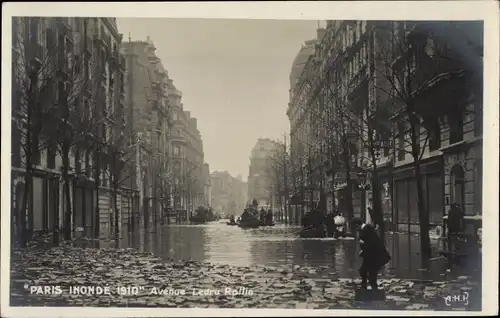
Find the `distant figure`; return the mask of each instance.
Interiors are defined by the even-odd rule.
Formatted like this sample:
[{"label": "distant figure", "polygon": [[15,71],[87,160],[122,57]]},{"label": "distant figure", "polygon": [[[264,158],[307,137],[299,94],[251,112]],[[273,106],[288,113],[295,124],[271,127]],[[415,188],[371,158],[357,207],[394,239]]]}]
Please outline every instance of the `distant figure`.
[{"label": "distant figure", "polygon": [[448,246],[450,250],[457,248],[457,236],[463,232],[464,228],[464,214],[462,210],[458,204],[453,203],[448,211],[447,228]]},{"label": "distant figure", "polygon": [[257,207],[258,205],[258,203],[256,199],[253,199],[252,204],[253,207]]},{"label": "distant figure", "polygon": [[325,219],[325,223],[328,237],[334,237],[335,233],[334,212],[330,212],[326,215]]},{"label": "distant figure", "polygon": [[231,215],[229,219],[231,224],[234,224],[235,222],[235,220],[234,215]]},{"label": "distant figure", "polygon": [[309,226],[309,222],[308,213],[305,213],[301,218],[301,224],[303,228],[304,226],[304,228]]},{"label": "distant figure", "polygon": [[271,209],[270,208],[267,212],[266,217],[266,225],[272,225],[273,223],[273,214]]},{"label": "distant figure", "polygon": [[324,220],[324,216],[319,208],[316,208],[311,211],[313,216],[312,225],[316,226],[317,227],[323,227]]},{"label": "distant figure", "polygon": [[265,223],[266,215],[266,210],[265,212],[264,208],[261,208],[259,216],[259,219],[263,225]]},{"label": "distant figure", "polygon": [[367,280],[374,291],[378,289],[377,282],[377,275],[381,268],[387,264],[391,259],[391,258],[386,248],[384,243],[378,235],[373,225],[365,224],[360,218],[354,217],[351,222],[353,228],[359,231],[359,242],[361,250],[360,255],[363,259],[362,264],[359,270],[362,280],[361,287],[365,289],[367,288]]}]

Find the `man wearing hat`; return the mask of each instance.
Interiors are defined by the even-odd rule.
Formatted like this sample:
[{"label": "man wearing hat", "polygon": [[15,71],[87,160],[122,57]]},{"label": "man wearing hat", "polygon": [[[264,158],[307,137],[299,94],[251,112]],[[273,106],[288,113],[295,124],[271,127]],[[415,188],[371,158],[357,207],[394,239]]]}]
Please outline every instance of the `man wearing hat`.
[{"label": "man wearing hat", "polygon": [[366,224],[359,218],[355,217],[351,222],[352,228],[356,229],[359,233],[359,241],[361,250],[360,255],[363,259],[361,267],[359,269],[362,281],[362,288],[367,289],[367,280],[374,291],[377,289],[377,275],[381,268],[389,262],[391,258],[383,242],[372,225]]}]

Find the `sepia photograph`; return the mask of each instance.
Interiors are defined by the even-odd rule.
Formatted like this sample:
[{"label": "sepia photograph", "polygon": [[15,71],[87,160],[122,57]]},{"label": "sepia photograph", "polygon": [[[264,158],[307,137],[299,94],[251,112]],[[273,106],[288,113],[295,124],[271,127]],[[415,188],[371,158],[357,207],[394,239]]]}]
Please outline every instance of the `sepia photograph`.
[{"label": "sepia photograph", "polygon": [[[465,18],[463,11],[454,18],[421,15],[387,19],[384,14],[347,15],[339,11],[308,17],[290,16],[243,18],[241,14],[210,17],[174,15],[165,2],[159,17],[146,6],[134,17],[133,3],[121,14],[112,15],[117,6],[128,7],[129,3],[69,4],[56,12],[46,7],[42,14],[12,10],[3,16],[4,34],[2,53],[2,89],[2,281],[2,317],[37,316],[39,307],[49,308],[58,315],[79,316],[84,308],[115,308],[114,316],[146,315],[149,309],[161,308],[168,317],[170,309],[216,309],[220,312],[176,312],[175,316],[224,316],[227,309],[304,309],[299,315],[339,313],[318,310],[346,310],[374,315],[393,311],[403,315],[446,312],[498,312],[498,296],[485,300],[498,283],[498,269],[486,273],[484,264],[498,264],[498,7],[481,0],[483,12],[496,7],[489,39],[484,16]],[[198,12],[211,4],[206,3],[197,11],[187,4],[182,12]],[[266,11],[267,5],[254,3],[252,8]],[[483,215],[487,232],[483,241]]]}]

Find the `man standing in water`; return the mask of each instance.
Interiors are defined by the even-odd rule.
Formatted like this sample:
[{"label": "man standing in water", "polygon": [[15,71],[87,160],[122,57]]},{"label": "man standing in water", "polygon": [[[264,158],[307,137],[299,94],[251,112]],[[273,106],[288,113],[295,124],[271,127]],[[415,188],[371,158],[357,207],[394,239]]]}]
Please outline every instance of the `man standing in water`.
[{"label": "man standing in water", "polygon": [[367,288],[367,280],[373,290],[378,289],[377,284],[377,275],[381,268],[389,262],[391,258],[386,248],[384,243],[378,235],[374,227],[369,224],[365,224],[360,218],[354,217],[351,222],[352,227],[359,232],[360,255],[363,259],[361,268],[359,269],[362,281],[361,287],[365,289]]}]

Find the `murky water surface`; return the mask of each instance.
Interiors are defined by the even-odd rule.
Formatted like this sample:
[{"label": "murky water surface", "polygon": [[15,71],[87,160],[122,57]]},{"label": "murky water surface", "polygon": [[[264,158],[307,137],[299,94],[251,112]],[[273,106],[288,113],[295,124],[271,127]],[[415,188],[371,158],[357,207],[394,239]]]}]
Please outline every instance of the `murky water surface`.
[{"label": "murky water surface", "polygon": [[[226,219],[202,225],[182,225],[176,224],[166,225],[155,230],[141,231],[135,234],[124,234],[119,247],[134,247],[146,252],[151,252],[158,256],[178,260],[188,260],[203,261],[240,266],[254,265],[277,266],[289,265],[312,266],[325,266],[342,277],[357,277],[360,260],[358,256],[359,248],[354,239],[337,240],[332,238],[316,239],[305,239],[298,237],[299,228],[295,226],[287,226],[278,224],[273,227],[263,227],[256,229],[242,229],[236,226],[226,226]],[[426,265],[422,265],[419,249],[419,237],[415,235],[399,234],[395,234],[386,236],[386,245],[392,257],[392,261],[386,266],[383,276],[403,278],[428,279],[439,279],[441,274],[445,271],[444,260],[439,258],[430,262]],[[438,257],[438,241],[433,239],[433,253]],[[426,266],[432,270],[423,270]]]}]

